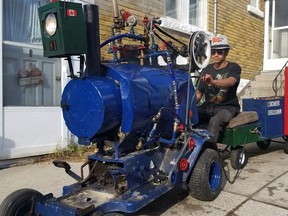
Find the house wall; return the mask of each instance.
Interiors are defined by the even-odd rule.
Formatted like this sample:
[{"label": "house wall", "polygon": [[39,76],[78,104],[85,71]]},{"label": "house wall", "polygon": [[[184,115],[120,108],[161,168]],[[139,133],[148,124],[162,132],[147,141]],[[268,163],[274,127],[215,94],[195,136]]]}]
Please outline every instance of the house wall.
[{"label": "house wall", "polygon": [[[252,14],[247,11],[247,6],[251,0],[232,1],[230,0],[222,0],[218,2],[218,7],[217,33],[223,34],[227,36],[230,44],[233,48],[230,52],[228,59],[230,61],[234,61],[240,64],[242,68],[242,78],[251,79],[262,71],[263,65],[264,41],[264,18],[260,18]],[[141,0],[118,0],[119,10],[124,9],[128,10],[138,17],[138,24],[135,29],[136,34],[143,34],[142,18],[146,15],[151,19],[155,16],[164,16],[164,0],[139,1]],[[112,1],[93,0],[99,6],[100,22],[100,38],[101,42],[107,39],[111,36],[111,26],[113,23],[113,18]],[[208,31],[214,32],[214,0],[208,0]],[[174,32],[173,35],[184,42],[188,42],[189,37],[190,35]],[[103,58],[107,59],[111,58],[111,55],[106,54],[108,47],[101,50]],[[259,0],[259,9],[264,12],[264,0]],[[160,46],[163,43],[156,40]],[[180,46],[177,42],[175,45]]]},{"label": "house wall", "polygon": [[[230,50],[228,58],[229,61],[234,61],[241,65],[242,69],[242,78],[249,79],[253,78],[255,75],[260,73],[263,69],[264,38],[264,19],[251,14],[247,10],[247,6],[250,2],[250,0],[233,1],[229,0],[218,0],[218,12],[217,33],[227,35],[229,43],[234,49]],[[209,0],[208,5],[208,31],[214,32],[214,0]],[[264,0],[259,0],[259,9],[264,12],[265,3]]]},{"label": "house wall", "polygon": [[[145,15],[150,19],[154,17],[159,17],[164,16],[164,6],[165,8],[164,0],[152,0],[148,1],[138,0],[122,0],[118,2],[119,10],[124,9],[130,12],[138,18],[138,23],[135,29],[135,34],[143,34],[143,26],[142,21]],[[101,43],[111,37],[111,27],[113,23],[113,17],[112,0],[110,1],[94,0],[94,3],[99,6],[100,26],[100,41]],[[181,41],[187,44],[189,39],[190,35],[178,32],[173,32],[173,36],[175,36]],[[106,59],[110,59],[113,57],[107,53],[108,45],[107,48],[102,48],[101,51],[102,58]],[[164,43],[158,40],[160,39],[155,38],[155,42],[160,46]],[[128,27],[121,33],[125,33],[130,30]],[[159,33],[164,39],[168,40],[168,38],[164,36]],[[179,45],[176,41],[174,45],[180,47],[180,43]],[[166,32],[171,33],[172,31],[166,29]],[[123,40],[123,44],[125,44],[125,40]],[[131,43],[131,40],[128,42]],[[138,42],[135,42],[136,45]]]}]

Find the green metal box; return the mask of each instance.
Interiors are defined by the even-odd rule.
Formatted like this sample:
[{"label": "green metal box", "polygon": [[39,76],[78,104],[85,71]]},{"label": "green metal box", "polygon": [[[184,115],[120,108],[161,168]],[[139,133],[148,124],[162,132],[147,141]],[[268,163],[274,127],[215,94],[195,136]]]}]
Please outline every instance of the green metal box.
[{"label": "green metal box", "polygon": [[[85,21],[81,4],[77,3],[68,2],[62,1],[57,1],[43,6],[38,9],[41,30],[44,53],[44,57],[63,57],[71,55],[76,55],[85,54],[87,49]],[[52,34],[50,31],[52,27],[47,25],[48,21],[47,20],[52,17],[57,19],[55,20],[52,26],[54,28]]]},{"label": "green metal box", "polygon": [[256,123],[251,123],[234,127],[235,128],[226,128],[223,132],[219,137],[219,143],[220,143],[232,146],[240,146],[245,144],[259,141],[263,140],[260,133],[259,134],[260,127],[260,123],[258,122],[254,122]]}]

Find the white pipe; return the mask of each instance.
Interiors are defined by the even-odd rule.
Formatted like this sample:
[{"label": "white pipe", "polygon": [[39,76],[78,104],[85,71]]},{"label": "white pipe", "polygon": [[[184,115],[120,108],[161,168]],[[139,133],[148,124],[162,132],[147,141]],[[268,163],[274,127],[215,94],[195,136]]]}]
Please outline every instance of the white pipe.
[{"label": "white pipe", "polygon": [[218,0],[214,0],[214,32],[213,32],[215,36],[217,33],[217,23],[218,9]]},{"label": "white pipe", "polygon": [[113,14],[114,18],[119,18],[119,13],[118,4],[117,0],[112,0]]}]

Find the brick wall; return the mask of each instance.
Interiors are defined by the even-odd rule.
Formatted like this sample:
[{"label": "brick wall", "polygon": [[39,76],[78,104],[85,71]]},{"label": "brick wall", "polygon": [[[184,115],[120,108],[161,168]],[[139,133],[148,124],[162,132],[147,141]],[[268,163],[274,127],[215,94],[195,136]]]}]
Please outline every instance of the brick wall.
[{"label": "brick wall", "polygon": [[[264,19],[251,15],[247,10],[247,6],[251,0],[231,1],[233,0],[218,0],[218,12],[217,33],[223,34],[227,35],[230,45],[234,48],[230,52],[228,58],[229,61],[234,61],[240,64],[242,68],[242,78],[251,79],[262,70],[263,63],[264,35]],[[164,0],[152,0],[148,1],[140,0],[118,0],[119,10],[126,9],[138,17],[138,24],[135,29],[136,34],[143,34],[143,27],[142,20],[145,15],[152,19],[155,16],[164,16]],[[112,0],[107,1],[99,0],[94,0],[94,3],[99,6],[100,22],[100,38],[101,42],[107,39],[111,36],[111,26],[113,23],[113,17]],[[213,32],[214,28],[214,0],[208,0],[208,31]],[[188,42],[189,35],[173,32],[173,35],[185,43]],[[101,49],[103,58],[112,58],[107,53],[108,46]],[[260,0],[260,9],[264,12],[264,0]],[[156,40],[156,42],[160,45],[163,43]],[[180,46],[177,42],[175,46]],[[127,27],[126,32],[129,31]]]},{"label": "brick wall", "polygon": [[[146,16],[150,19],[157,16],[158,17],[164,16],[164,0],[151,0],[147,1],[141,0],[118,0],[118,4],[119,10],[124,9],[129,11],[133,14],[138,18],[138,24],[135,28],[135,34],[143,34],[143,30],[144,30],[142,22],[144,16]],[[100,41],[102,42],[108,39],[111,35],[111,26],[113,23],[113,17],[112,0],[107,1],[99,0],[94,0],[94,3],[99,6],[100,26]],[[166,30],[167,32],[172,34],[176,38],[185,43],[188,44],[189,35],[183,33],[172,31]],[[101,48],[101,53],[103,58],[111,60],[112,56],[107,54],[108,46]],[[155,42],[160,46],[164,43],[159,40],[160,39],[155,38]],[[123,44],[128,43],[138,43],[131,41],[123,40]],[[170,39],[158,32],[160,36],[166,40]],[[125,33],[129,31],[128,27],[121,33]],[[174,45],[179,47],[181,46],[179,43],[175,42]]]},{"label": "brick wall", "polygon": [[[152,0],[148,1],[140,0],[118,0],[118,6],[120,11],[122,9],[127,10],[137,17],[138,23],[135,29],[135,34],[143,34],[144,29],[142,22],[145,15],[150,19],[156,16],[163,16],[164,10],[164,0]],[[113,23],[113,16],[112,1],[94,0],[93,2],[99,6],[100,26],[100,41],[102,42],[108,39],[111,35],[111,26]],[[111,54],[110,57],[107,53],[108,46],[102,48],[101,53],[102,51],[102,56],[106,59],[111,59]],[[140,44],[137,42],[123,40],[123,44]],[[129,32],[128,26],[127,28],[121,32],[124,33]],[[156,39],[156,43],[160,45],[163,43]]]},{"label": "brick wall", "polygon": [[[218,0],[218,22],[217,33],[227,35],[229,43],[234,49],[230,50],[228,60],[237,62],[241,65],[242,69],[242,78],[251,79],[262,70],[263,64],[264,40],[264,18],[261,18],[254,16],[247,11],[247,6],[251,0],[231,1],[233,0]],[[214,28],[214,0],[209,0],[208,9],[208,30],[213,32]],[[260,10],[264,11],[264,0],[260,0]]]}]

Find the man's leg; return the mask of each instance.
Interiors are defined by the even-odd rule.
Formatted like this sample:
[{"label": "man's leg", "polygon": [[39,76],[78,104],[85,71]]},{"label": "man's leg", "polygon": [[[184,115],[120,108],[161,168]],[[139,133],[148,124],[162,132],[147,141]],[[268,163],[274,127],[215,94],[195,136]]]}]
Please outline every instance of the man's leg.
[{"label": "man's leg", "polygon": [[197,106],[198,116],[199,121],[197,125],[200,128],[207,128],[207,125],[211,117],[211,114],[209,112],[209,108],[206,106],[202,105],[198,107]]},{"label": "man's leg", "polygon": [[215,113],[213,117],[212,116],[209,122],[208,127],[207,126],[208,131],[212,132],[215,136],[213,139],[214,142],[216,143],[218,139],[219,133],[222,127],[228,124],[231,119],[235,116],[235,113],[230,111],[226,109],[215,109]]}]

